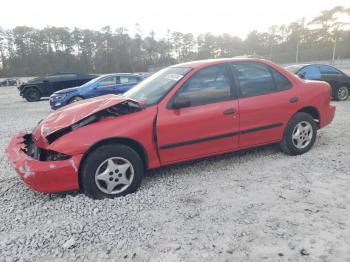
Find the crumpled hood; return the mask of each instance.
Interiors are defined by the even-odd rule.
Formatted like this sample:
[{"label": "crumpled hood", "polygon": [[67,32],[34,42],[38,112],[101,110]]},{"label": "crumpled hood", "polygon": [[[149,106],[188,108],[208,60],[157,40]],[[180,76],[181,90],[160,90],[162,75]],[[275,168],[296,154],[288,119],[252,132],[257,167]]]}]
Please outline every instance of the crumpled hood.
[{"label": "crumpled hood", "polygon": [[133,101],[126,98],[120,96],[112,95],[107,95],[94,98],[80,101],[61,108],[57,111],[53,112],[46,118],[41,121],[34,131],[33,136],[38,140],[43,137],[46,137],[55,132],[59,130],[70,126],[76,123],[85,118],[103,110],[122,103],[128,101]]},{"label": "crumpled hood", "polygon": [[57,91],[53,93],[53,95],[58,94],[63,94],[72,92],[77,91],[78,91],[79,87],[71,87],[73,88],[68,88]]}]

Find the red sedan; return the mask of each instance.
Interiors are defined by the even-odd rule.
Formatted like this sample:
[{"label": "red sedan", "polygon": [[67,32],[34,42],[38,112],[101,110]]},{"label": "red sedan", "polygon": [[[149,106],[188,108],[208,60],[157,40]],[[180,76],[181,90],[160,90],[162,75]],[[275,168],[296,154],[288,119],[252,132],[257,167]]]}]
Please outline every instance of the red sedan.
[{"label": "red sedan", "polygon": [[282,150],[289,155],[298,155],[309,151],[315,142],[317,130],[329,124],[334,119],[335,107],[330,105],[331,91],[329,84],[323,82],[305,81],[279,66],[265,60],[232,58],[191,62],[165,68],[142,82],[122,96],[109,95],[68,105],[53,113],[39,123],[32,133],[20,133],[13,138],[7,148],[7,154],[14,167],[25,183],[35,190],[42,192],[55,192],[79,189],[89,196],[94,198],[115,197],[134,192],[139,187],[145,170],[193,159],[274,143],[279,143]]}]

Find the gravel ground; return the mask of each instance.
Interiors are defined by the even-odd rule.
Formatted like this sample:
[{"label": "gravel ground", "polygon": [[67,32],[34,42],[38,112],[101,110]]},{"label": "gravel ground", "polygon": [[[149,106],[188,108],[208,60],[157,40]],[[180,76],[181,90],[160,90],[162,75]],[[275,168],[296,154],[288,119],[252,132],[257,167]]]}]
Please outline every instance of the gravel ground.
[{"label": "gravel ground", "polygon": [[118,199],[92,200],[77,192],[62,194],[43,194],[33,192],[22,183],[7,161],[4,150],[11,136],[20,130],[30,129],[50,112],[48,100],[35,103],[28,103],[19,98],[16,88],[1,88],[0,99],[0,212],[0,261],[68,261],[72,260],[89,261],[240,261],[350,261],[350,229],[349,225],[350,193],[350,137],[350,101],[338,103],[335,120],[330,126],[320,131],[314,148],[306,154],[295,157],[285,156],[275,145],[193,162],[148,172],[139,192]]}]

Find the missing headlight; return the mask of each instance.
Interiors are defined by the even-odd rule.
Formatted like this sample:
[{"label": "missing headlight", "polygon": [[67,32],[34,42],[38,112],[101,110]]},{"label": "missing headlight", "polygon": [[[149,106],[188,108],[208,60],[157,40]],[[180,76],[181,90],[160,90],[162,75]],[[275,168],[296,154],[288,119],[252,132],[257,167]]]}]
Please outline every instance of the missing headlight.
[{"label": "missing headlight", "polygon": [[34,159],[41,161],[57,161],[66,160],[72,157],[68,155],[67,155],[57,152],[49,150],[42,149],[37,147],[33,139],[31,134],[27,134],[23,137],[24,139],[25,149],[23,150],[26,154]]},{"label": "missing headlight", "polygon": [[53,151],[45,151],[45,153],[42,157],[42,158],[46,158],[42,160],[51,161],[57,161],[66,160],[70,158],[70,156],[57,152]]}]

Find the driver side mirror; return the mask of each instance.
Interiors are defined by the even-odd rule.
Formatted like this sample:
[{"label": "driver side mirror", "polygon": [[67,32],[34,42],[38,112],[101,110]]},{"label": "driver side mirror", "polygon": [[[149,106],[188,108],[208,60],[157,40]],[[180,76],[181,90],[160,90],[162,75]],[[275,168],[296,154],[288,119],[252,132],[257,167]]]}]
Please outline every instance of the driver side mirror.
[{"label": "driver side mirror", "polygon": [[172,108],[174,109],[178,109],[188,107],[191,105],[191,102],[189,98],[187,97],[179,96],[181,97],[176,97],[173,101]]}]

